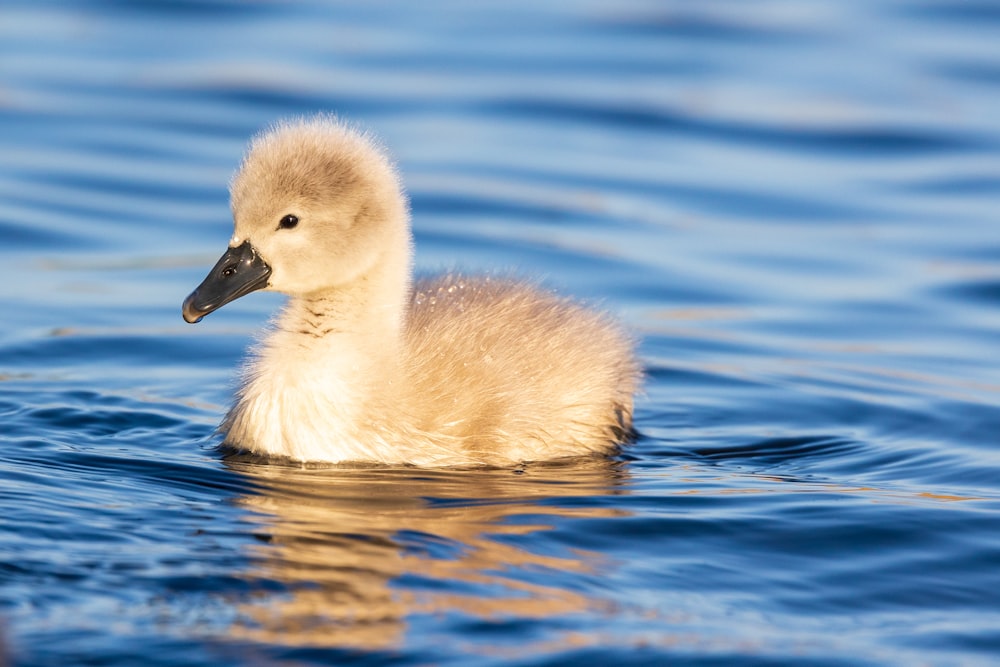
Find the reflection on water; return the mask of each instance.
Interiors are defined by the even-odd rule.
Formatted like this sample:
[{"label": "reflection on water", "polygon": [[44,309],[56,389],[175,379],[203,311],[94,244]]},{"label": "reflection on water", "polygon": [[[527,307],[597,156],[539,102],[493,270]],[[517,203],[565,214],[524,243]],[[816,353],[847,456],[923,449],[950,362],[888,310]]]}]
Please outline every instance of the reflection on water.
[{"label": "reflection on water", "polygon": [[[808,614],[792,622],[798,636],[776,635],[757,605],[733,602],[727,620],[716,618],[705,600],[763,587],[770,589],[773,609],[836,606],[854,594],[854,607],[892,605],[921,587],[925,577],[949,576],[950,564],[928,566],[917,552],[903,548],[893,557],[881,554],[891,544],[935,537],[947,551],[955,511],[988,511],[997,504],[993,499],[871,484],[848,486],[796,467],[810,457],[829,462],[836,454],[848,459],[857,446],[844,442],[774,440],[726,449],[705,449],[667,469],[643,464],[631,475],[624,463],[598,460],[507,470],[432,471],[294,467],[262,464],[247,457],[232,457],[225,465],[250,480],[256,491],[235,501],[248,511],[256,543],[246,546],[247,568],[237,575],[253,583],[253,594],[237,598],[227,638],[275,646],[399,652],[430,624],[433,637],[456,637],[467,654],[514,660],[611,645],[637,650],[689,650],[746,657],[791,651],[816,656],[839,642]],[[490,636],[520,627],[523,635],[485,643],[481,636],[440,630],[446,618],[453,628],[492,627]],[[609,529],[631,545],[614,556],[586,546],[591,539],[603,542]],[[867,594],[849,592],[844,582],[867,578],[872,564],[889,557]],[[860,638],[853,650],[887,658],[889,654]],[[879,529],[868,523],[873,507],[890,522]],[[972,572],[989,567],[987,557],[968,562]],[[641,554],[662,552],[659,562],[645,562]],[[585,630],[565,619],[590,617]],[[669,594],[648,595],[669,580]],[[926,536],[914,534],[909,524],[924,524]],[[785,565],[760,564],[773,556]],[[631,588],[615,590],[623,579]]]},{"label": "reflection on water", "polygon": [[[232,637],[294,645],[388,649],[400,646],[407,630],[407,619],[416,615],[459,613],[486,620],[507,617],[537,619],[598,610],[605,605],[580,593],[544,582],[546,572],[595,574],[613,565],[598,552],[576,549],[534,550],[523,537],[548,531],[557,520],[625,516],[624,512],[600,501],[601,497],[625,493],[628,477],[621,464],[606,459],[586,459],[566,464],[531,466],[520,471],[500,470],[431,471],[292,467],[254,463],[233,458],[226,464],[251,478],[260,491],[237,501],[253,511],[254,531],[261,541],[250,548],[253,565],[246,577],[278,584],[273,594],[260,594],[240,607]],[[515,573],[529,571],[540,581],[529,581]],[[585,506],[572,506],[572,500],[586,499]]]}]

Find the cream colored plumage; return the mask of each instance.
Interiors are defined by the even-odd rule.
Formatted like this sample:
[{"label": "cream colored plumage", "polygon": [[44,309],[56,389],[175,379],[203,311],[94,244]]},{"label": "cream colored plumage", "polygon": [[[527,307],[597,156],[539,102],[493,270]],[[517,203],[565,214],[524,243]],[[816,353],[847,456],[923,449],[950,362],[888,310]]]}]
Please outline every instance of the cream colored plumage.
[{"label": "cream colored plumage", "polygon": [[406,201],[391,162],[373,140],[326,115],[277,125],[254,140],[231,186],[235,230],[227,253],[183,306],[186,320],[193,321],[255,288],[289,293],[290,301],[247,363],[236,401],[220,427],[230,447],[263,455],[322,462],[370,462],[427,466],[502,465],[611,451],[631,433],[633,398],[641,374],[630,338],[607,316],[514,279],[448,275],[421,280],[411,286],[411,235]]}]

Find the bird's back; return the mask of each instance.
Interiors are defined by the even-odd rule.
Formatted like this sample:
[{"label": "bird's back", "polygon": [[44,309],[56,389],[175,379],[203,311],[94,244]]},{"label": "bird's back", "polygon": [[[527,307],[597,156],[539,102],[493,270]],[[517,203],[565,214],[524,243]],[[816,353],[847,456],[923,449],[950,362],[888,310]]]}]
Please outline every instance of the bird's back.
[{"label": "bird's back", "polygon": [[419,415],[421,431],[439,433],[453,441],[474,462],[502,465],[521,460],[537,460],[611,451],[631,434],[632,398],[639,382],[640,372],[630,337],[608,316],[522,282],[503,278],[448,275],[418,281],[413,288],[405,336],[406,370],[411,390],[408,399],[410,414]]}]

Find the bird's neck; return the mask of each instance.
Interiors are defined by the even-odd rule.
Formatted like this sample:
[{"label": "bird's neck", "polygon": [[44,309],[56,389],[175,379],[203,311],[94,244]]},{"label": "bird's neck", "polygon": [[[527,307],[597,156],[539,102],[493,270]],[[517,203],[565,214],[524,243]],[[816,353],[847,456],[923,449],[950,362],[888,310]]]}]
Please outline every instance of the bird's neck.
[{"label": "bird's neck", "polygon": [[398,363],[410,286],[410,242],[408,236],[395,246],[388,246],[373,265],[346,284],[304,295],[293,296],[277,319],[275,330],[265,343],[264,355],[297,357],[305,361],[322,358],[327,365],[334,364],[339,359],[355,372],[375,371],[384,372],[391,370],[382,366]]}]

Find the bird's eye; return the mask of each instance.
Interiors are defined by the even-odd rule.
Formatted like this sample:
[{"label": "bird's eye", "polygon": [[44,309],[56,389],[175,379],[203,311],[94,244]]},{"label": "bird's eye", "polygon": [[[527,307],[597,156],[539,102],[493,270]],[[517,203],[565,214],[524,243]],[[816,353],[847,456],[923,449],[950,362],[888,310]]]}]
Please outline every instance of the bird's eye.
[{"label": "bird's eye", "polygon": [[292,229],[296,227],[299,223],[299,219],[294,215],[289,214],[284,216],[280,221],[278,227],[280,229]]}]

